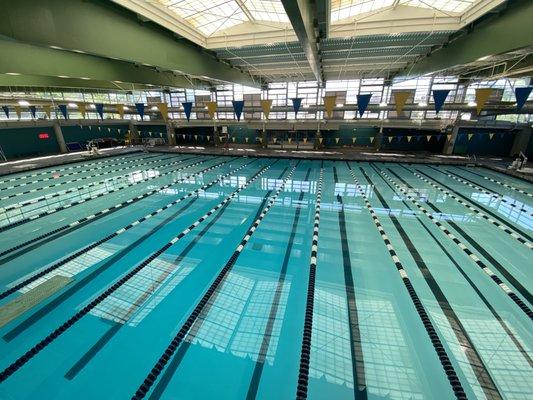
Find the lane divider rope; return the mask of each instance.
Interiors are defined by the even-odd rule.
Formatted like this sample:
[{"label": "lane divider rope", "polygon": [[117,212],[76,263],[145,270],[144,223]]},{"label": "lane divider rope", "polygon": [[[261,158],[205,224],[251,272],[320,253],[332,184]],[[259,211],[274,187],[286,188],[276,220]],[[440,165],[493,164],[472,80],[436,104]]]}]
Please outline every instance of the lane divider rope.
[{"label": "lane divider rope", "polygon": [[485,179],[502,186],[508,189],[510,189],[518,192],[529,197],[533,197],[533,194],[516,187],[487,176],[476,173],[467,169],[462,169],[472,174],[479,176]]},{"label": "lane divider rope", "polygon": [[365,206],[371,215],[374,224],[378,230],[381,237],[396,267],[414,305],[440,361],[450,383],[453,391],[457,399],[466,400],[467,398],[461,383],[445,349],[427,312],[412,284],[405,270],[378,217],[370,203],[352,168],[347,161],[348,167],[356,186],[357,190],[363,199]]},{"label": "lane divider rope", "polygon": [[[112,239],[122,234],[137,225],[159,214],[169,208],[193,196],[201,191],[205,191],[220,181],[251,164],[254,160],[239,167],[200,187],[156,210],[138,219],[110,234],[105,237],[90,244],[61,260],[16,284],[0,294],[0,300],[14,293],[18,290],[62,266],[67,263],[72,261],[78,257]],[[181,179],[175,184],[184,182],[199,174],[204,173],[219,167],[221,165],[215,165]]]},{"label": "lane divider rope", "polygon": [[61,335],[113,293],[173,245],[185,236],[223,206],[234,198],[267,170],[271,167],[269,166],[263,168],[231,194],[192,224],[168,242],[158,250],[154,252],[135,267],[124,275],[70,318],[6,368],[0,374],[0,383],[4,381],[27,363],[31,359]]},{"label": "lane divider rope", "polygon": [[252,224],[228,261],[224,266],[202,297],[178,332],[175,336],[143,382],[137,390],[132,399],[138,400],[143,399],[151,388],[166,365],[186,336],[199,316],[208,303],[208,302],[234,265],[246,245],[266,215],[275,203],[277,198],[294,172],[298,164],[296,164],[291,170],[285,179],[284,179],[259,216]]},{"label": "lane divider rope", "polygon": [[296,398],[298,400],[303,400],[307,399],[311,347],[314,303],[316,277],[318,245],[320,218],[320,212],[322,191],[323,175],[323,168],[321,168],[317,185],[317,189],[312,241],[309,272],[305,315],[299,369]]},{"label": "lane divider rope", "polygon": [[402,193],[423,213],[450,239],[464,252],[472,259],[479,268],[484,272],[511,298],[530,319],[533,319],[533,312],[487,265],[474,253],[466,246],[454,235],[425,208],[403,188],[399,185],[383,171],[378,171],[395,187]]}]

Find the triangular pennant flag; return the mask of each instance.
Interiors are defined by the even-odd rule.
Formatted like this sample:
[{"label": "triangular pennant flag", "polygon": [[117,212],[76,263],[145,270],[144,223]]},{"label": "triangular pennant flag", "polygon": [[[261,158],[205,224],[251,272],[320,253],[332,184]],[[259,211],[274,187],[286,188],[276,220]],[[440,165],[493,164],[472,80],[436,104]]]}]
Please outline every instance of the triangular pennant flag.
[{"label": "triangular pennant flag", "polygon": [[416,138],[419,143],[420,139],[421,141],[422,135],[417,135]]},{"label": "triangular pennant flag", "polygon": [[308,140],[306,136],[305,138],[303,138],[304,145],[306,142],[307,144],[307,140]]},{"label": "triangular pennant flag", "polygon": [[120,117],[120,119],[124,119],[124,105],[122,104],[117,104],[116,106],[116,110]]},{"label": "triangular pennant flag", "polygon": [[336,139],[335,137],[335,141],[337,145],[338,144],[340,140],[341,139],[337,137]]},{"label": "triangular pennant flag", "polygon": [[319,139],[319,143],[322,144],[323,140],[323,139],[321,136]]},{"label": "triangular pennant flag", "polygon": [[14,109],[17,115],[17,118],[20,119],[21,119],[21,116],[22,110],[20,106],[14,106]]},{"label": "triangular pennant flag", "polygon": [[447,141],[450,141],[452,136],[451,134],[447,134],[446,137]]},{"label": "triangular pennant flag", "polygon": [[295,114],[295,118],[297,118],[297,114],[301,106],[302,98],[293,98],[291,99],[292,101],[293,107]]},{"label": "triangular pennant flag", "polygon": [[217,103],[212,101],[208,101],[210,102],[206,102],[206,108],[207,106],[208,113],[211,119],[214,119],[217,108]]},{"label": "triangular pennant flag", "polygon": [[475,134],[470,133],[469,135],[468,133],[468,140],[470,141],[474,135]]},{"label": "triangular pennant flag", "polygon": [[370,142],[373,143],[373,142],[375,138],[376,137],[370,137]]},{"label": "triangular pennant flag", "polygon": [[494,136],[494,133],[489,133],[489,139],[492,140]]},{"label": "triangular pennant flag", "polygon": [[244,105],[244,101],[237,101],[233,100],[232,103],[234,110],[236,116],[238,121],[240,121]]},{"label": "triangular pennant flag", "polygon": [[29,106],[29,108],[31,115],[33,119],[36,119],[36,106]]},{"label": "triangular pennant flag", "polygon": [[356,137],[352,137],[352,143],[355,143],[356,141]]},{"label": "triangular pennant flag", "polygon": [[362,117],[368,106],[372,94],[363,94],[361,95],[357,95],[357,104],[360,117]]},{"label": "triangular pennant flag", "polygon": [[84,103],[78,102],[77,105],[78,109],[84,119],[86,116],[86,104]]},{"label": "triangular pennant flag", "polygon": [[135,105],[137,112],[141,118],[141,120],[144,120],[144,116],[145,104],[143,103],[135,103]]},{"label": "triangular pennant flag", "polygon": [[441,141],[440,140],[442,137],[442,135],[440,134],[436,136],[437,141]]},{"label": "triangular pennant flag", "polygon": [[263,113],[264,114],[266,119],[268,119],[272,104],[272,100],[270,99],[266,99],[268,100],[261,100],[261,105]]},{"label": "triangular pennant flag", "polygon": [[162,116],[163,120],[166,122],[168,118],[168,104],[163,102],[157,104],[157,107]]},{"label": "triangular pennant flag", "polygon": [[517,110],[519,111],[525,104],[533,88],[533,86],[529,86],[527,87],[515,88],[515,95],[517,102]]},{"label": "triangular pennant flag", "polygon": [[7,118],[9,119],[9,107],[7,106],[2,106],[2,110],[3,110]]},{"label": "triangular pennant flag", "polygon": [[263,139],[261,138],[259,138],[260,143],[263,143]]},{"label": "triangular pennant flag", "polygon": [[428,143],[431,139],[433,137],[430,135],[426,135],[426,139]]},{"label": "triangular pennant flag", "polygon": [[402,112],[407,100],[411,94],[411,92],[405,91],[399,91],[397,92],[393,92],[394,97],[395,101],[395,105],[397,114],[403,113]]},{"label": "triangular pennant flag", "polygon": [[198,139],[198,135],[196,134],[194,136],[196,142]]},{"label": "triangular pennant flag", "polygon": [[210,141],[210,136],[207,136],[207,141]]},{"label": "triangular pennant flag", "polygon": [[481,89],[476,89],[475,95],[476,107],[477,114],[479,115],[486,103],[490,96],[492,92],[492,88],[479,88]]},{"label": "triangular pennant flag", "polygon": [[89,130],[92,130],[92,127],[90,125],[88,126]]},{"label": "triangular pennant flag", "polygon": [[273,139],[274,144],[275,143],[277,142],[277,138],[275,136]]},{"label": "triangular pennant flag", "polygon": [[67,118],[68,120],[68,116],[67,105],[61,104],[63,105],[58,105],[60,111],[66,120]]},{"label": "triangular pennant flag", "polygon": [[48,119],[52,118],[51,117],[51,109],[52,111],[51,105],[43,105],[43,110]]},{"label": "triangular pennant flag", "polygon": [[407,136],[407,141],[410,142],[411,142],[412,138],[412,136]]},{"label": "triangular pennant flag", "polygon": [[393,136],[389,136],[388,139],[389,143],[391,143],[393,139]]},{"label": "triangular pennant flag", "polygon": [[190,120],[192,109],[192,102],[183,102],[182,104],[187,121],[191,121]]},{"label": "triangular pennant flag", "polygon": [[234,137],[232,137],[232,141],[235,142],[236,140],[236,138]]},{"label": "triangular pennant flag", "polygon": [[289,145],[292,141],[292,138],[289,137],[288,140]]},{"label": "triangular pennant flag", "polygon": [[111,132],[111,128],[108,128],[108,132],[110,133]]},{"label": "triangular pennant flag", "polygon": [[332,118],[333,110],[334,106],[335,108],[336,96],[334,95],[324,96],[324,105],[326,113],[328,118]]},{"label": "triangular pennant flag", "polygon": [[100,117],[101,120],[103,120],[104,104],[102,103],[96,103],[95,106],[97,113]]},{"label": "triangular pennant flag", "polygon": [[185,139],[186,137],[186,135],[184,134],[182,134],[182,138]]},{"label": "triangular pennant flag", "polygon": [[98,130],[99,131],[101,131],[101,127],[99,125]]},{"label": "triangular pennant flag", "polygon": [[437,114],[438,114],[444,104],[445,101],[450,91],[451,90],[433,90],[433,95],[435,106],[435,110]]},{"label": "triangular pennant flag", "polygon": [[247,143],[248,143],[249,138],[247,136],[245,139],[246,144]]}]

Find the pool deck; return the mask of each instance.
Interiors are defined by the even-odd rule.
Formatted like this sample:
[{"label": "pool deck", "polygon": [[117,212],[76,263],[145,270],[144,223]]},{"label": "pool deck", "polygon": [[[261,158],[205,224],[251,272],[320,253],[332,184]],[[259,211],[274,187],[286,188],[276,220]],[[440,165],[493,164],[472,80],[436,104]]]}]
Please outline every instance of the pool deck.
[{"label": "pool deck", "polygon": [[[355,161],[400,162],[410,163],[460,165],[474,165],[484,167],[520,178],[533,183],[533,164],[529,163],[524,172],[511,171],[506,168],[513,160],[509,158],[493,157],[478,157],[474,159],[464,156],[435,154],[418,152],[379,152],[349,148],[330,148],[322,150],[265,149],[255,146],[242,146],[236,147],[230,147],[226,149],[218,147],[184,146],[162,146],[147,148],[146,150],[152,152],[181,153],[187,154],[266,157]],[[99,154],[89,155],[87,151],[73,153],[52,155],[34,158],[16,160],[0,163],[0,176],[4,175],[77,162],[109,157],[134,152],[139,152],[145,150],[141,145],[131,147],[120,147],[100,150]]]}]

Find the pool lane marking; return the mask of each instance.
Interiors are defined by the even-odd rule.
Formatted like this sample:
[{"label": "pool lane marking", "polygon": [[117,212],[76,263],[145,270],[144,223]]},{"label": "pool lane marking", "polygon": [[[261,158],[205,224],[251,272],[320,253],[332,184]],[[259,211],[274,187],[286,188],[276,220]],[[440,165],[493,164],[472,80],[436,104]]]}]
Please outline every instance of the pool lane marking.
[{"label": "pool lane marking", "polygon": [[533,212],[531,212],[526,209],[521,205],[517,205],[516,202],[524,204],[524,203],[514,199],[511,201],[505,198],[503,194],[493,191],[477,183],[459,175],[447,170],[441,170],[430,165],[428,167],[454,180],[467,185],[472,188],[490,196],[507,204],[511,207],[513,207],[517,209],[521,212],[525,213],[529,216],[533,216]]},{"label": "pool lane marking", "polygon": [[[59,172],[64,171],[81,168],[93,165],[97,165],[101,164],[128,158],[132,159],[136,157],[128,157],[131,156],[138,156],[143,154],[139,152],[134,152],[136,153],[131,153],[127,156],[121,157],[109,157],[104,160],[99,161],[95,163],[91,162],[65,168],[52,169],[52,170],[40,172],[12,178],[8,179],[0,180],[0,184],[11,182],[14,182],[18,180],[27,179],[43,175],[51,174]],[[52,167],[43,167],[38,169],[49,168],[54,168]]]},{"label": "pool lane marking", "polygon": [[155,382],[170,359],[174,354],[193,326],[213,295],[215,294],[218,287],[223,281],[234,265],[246,245],[264,218],[275,204],[277,198],[294,172],[300,161],[294,166],[278,188],[258,217],[251,225],[232,255],[202,297],[178,332],[175,336],[143,382],[134,394],[132,398],[136,400],[143,399]]},{"label": "pool lane marking", "polygon": [[[120,176],[109,178],[99,181],[92,182],[88,184],[60,191],[30,199],[19,203],[15,203],[11,205],[4,207],[0,207],[0,212],[7,212],[12,210],[19,209],[23,208],[24,206],[36,204],[43,201],[47,200],[67,194],[75,192],[79,192],[88,188],[102,184],[106,184],[124,178],[124,175]],[[198,157],[191,157],[189,158],[182,159],[182,162],[193,159]],[[136,166],[142,165],[141,163]],[[160,161],[165,161],[164,159]]]},{"label": "pool lane marking", "polygon": [[[288,266],[293,247],[301,212],[301,207],[297,207],[294,216],[290,235],[287,244],[284,256],[273,299],[271,303],[267,324],[264,331],[258,358],[255,362],[254,369],[249,384],[246,398],[251,400],[256,398],[265,362],[266,356],[269,350],[273,330],[277,315],[283,288],[285,284],[285,280]],[[303,181],[308,182],[311,169],[309,167]],[[303,199],[305,193],[302,191],[298,197],[300,203]]]},{"label": "pool lane marking", "polygon": [[316,280],[317,259],[320,219],[320,213],[323,178],[324,173],[322,161],[317,188],[313,228],[313,232],[310,257],[309,272],[304,321],[302,340],[296,396],[296,400],[307,400],[309,374],[311,353],[312,335],[315,288]]},{"label": "pool lane marking", "polygon": [[[492,218],[481,211],[468,204],[452,193],[453,192],[462,197],[466,198],[436,179],[430,177],[422,171],[415,169],[416,173],[406,168],[410,172],[417,177],[441,192],[457,201],[459,203],[505,232],[518,241],[523,244],[531,250],[533,250],[533,244],[518,234],[502,224]],[[444,187],[443,188],[434,183],[429,180],[430,179]],[[445,189],[444,188],[451,190],[452,192]],[[421,175],[420,174],[426,175],[425,177]]]},{"label": "pool lane marking", "polygon": [[[108,330],[95,345],[91,347],[65,375],[65,378],[72,380],[87,364],[114,336],[132,315],[134,315],[148,298],[147,296],[153,295],[157,289],[161,287],[161,283],[175,270],[168,270],[163,272],[153,281],[158,284],[150,286],[149,290],[145,290],[134,303],[129,312],[126,316],[122,318],[125,322],[119,325],[118,329],[114,326]],[[204,236],[219,219],[223,216],[225,211],[230,203],[226,203],[215,215],[209,222],[181,252],[176,258],[174,263],[179,263],[196,245],[199,239]],[[263,204],[267,201],[269,194],[267,194],[264,199]],[[268,166],[271,168],[278,160]],[[195,197],[189,204],[196,200]],[[279,178],[281,178],[284,172],[283,171]],[[261,207],[258,212],[259,213],[263,207]]]},{"label": "pool lane marking", "polygon": [[[29,245],[62,232],[64,234],[68,231],[77,229],[106,215],[111,214],[119,210],[166,189],[189,178],[199,175],[214,168],[221,166],[235,159],[235,158],[219,163],[211,167],[209,167],[192,174],[185,178],[177,179],[172,180],[170,183],[151,190],[135,197],[116,204],[114,206],[108,207],[95,213],[40,235],[27,241],[0,252],[0,258],[15,251],[20,250]],[[161,175],[160,176],[178,172],[190,168],[200,165],[208,161],[208,159],[204,159]],[[1,265],[17,257],[26,251],[25,250],[0,260]],[[45,242],[41,242],[38,246],[45,244]],[[219,157],[214,157],[213,160]]]},{"label": "pool lane marking", "polygon": [[[436,300],[438,305],[448,322],[452,332],[460,346],[461,350],[465,355],[481,388],[488,399],[502,399],[497,387],[481,356],[478,352],[468,333],[452,307],[443,291],[430,270],[426,262],[411,240],[398,219],[394,214],[389,213],[389,216],[422,276]],[[366,172],[360,166],[359,168],[364,177],[373,188],[374,192],[384,207],[390,209],[389,205]],[[402,203],[409,209],[407,202],[402,199]],[[416,216],[417,221],[423,225],[419,217]],[[381,178],[387,184],[389,183],[381,176]],[[391,187],[394,194],[398,193]]]},{"label": "pool lane marking", "polygon": [[[156,215],[161,213],[171,207],[194,195],[211,187],[223,179],[244,168],[257,160],[254,160],[239,167],[200,187],[154,211],[136,220],[108,235],[88,245],[46,268],[16,284],[0,294],[0,300],[14,293],[29,284],[62,266],[67,263],[72,261],[78,257],[112,239],[122,234],[135,226]],[[218,164],[178,180],[175,185],[186,181],[197,175],[205,173],[221,166],[221,164]]]},{"label": "pool lane marking", "polygon": [[[171,380],[173,375],[181,363],[191,344],[191,341],[186,341],[178,350],[150,395],[149,399],[152,400],[159,399],[162,395]],[[269,190],[263,197],[261,203],[254,216],[252,221],[255,221],[265,207],[273,191],[274,190]],[[189,336],[196,336],[198,332],[201,328],[205,319],[199,319],[194,324],[189,332]],[[181,259],[187,255],[195,244],[193,239],[187,246],[176,258],[176,261]],[[219,292],[215,292],[209,303],[206,306],[203,311],[203,315],[207,315]],[[288,169],[287,166],[280,174],[277,179],[281,179]],[[217,218],[224,209],[222,208],[215,218]],[[201,231],[198,235],[202,233]]]},{"label": "pool lane marking", "polygon": [[357,190],[363,199],[365,206],[371,215],[373,221],[396,267],[404,285],[406,288],[418,314],[424,326],[452,388],[454,394],[457,399],[466,400],[467,398],[461,383],[431,320],[412,284],[406,272],[379,219],[368,199],[363,188],[362,188],[349,163],[347,162],[348,167],[356,186]]},{"label": "pool lane marking", "polygon": [[530,319],[533,319],[533,312],[495,273],[474,253],[454,235],[425,208],[403,188],[396,183],[393,179],[383,171],[379,172],[399,190],[421,211],[450,239],[464,252],[473,260],[475,264],[493,280],[513,301]]},{"label": "pool lane marking", "polygon": [[[243,184],[229,196],[172,239],[158,250],[154,252],[135,267],[119,279],[107,289],[94,299],[46,337],[39,342],[11,364],[0,373],[0,383],[6,380],[30,360],[61,335],[113,293],[117,290],[129,280],[177,242],[185,236],[219,209],[238,195],[243,190],[269,168],[265,167],[252,178]],[[284,181],[282,188],[292,173],[292,171]],[[243,246],[240,244],[241,250]]]},{"label": "pool lane marking", "polygon": [[[27,223],[53,214],[78,205],[83,204],[90,201],[121,190],[132,187],[141,183],[144,183],[157,178],[160,178],[178,171],[179,170],[170,170],[164,173],[157,175],[149,176],[140,180],[123,185],[115,187],[113,189],[101,192],[72,202],[31,216],[2,226],[0,228],[0,232],[2,232]],[[165,165],[162,167],[167,168],[173,165],[179,164],[183,161],[177,161]],[[193,157],[187,160],[193,159],[198,157]]]},{"label": "pool lane marking", "polygon": [[[343,201],[341,195],[336,195],[337,201],[340,205],[338,213],[339,228],[343,265],[343,269],[348,316],[352,372],[354,383],[354,396],[356,400],[367,400],[367,394],[366,381],[364,365],[364,358],[359,323],[357,302],[355,292],[355,286],[350,255],[350,251],[346,231],[346,220]],[[337,167],[333,166],[334,182],[338,183]]]},{"label": "pool lane marking", "polygon": [[[42,186],[24,191],[14,193],[1,197],[0,198],[0,202],[27,194],[34,193],[47,189],[54,188],[68,184],[83,181],[92,178],[94,178],[109,174],[127,170],[134,172],[137,166],[145,166],[160,162],[170,161],[172,157],[169,158],[157,159],[131,166],[124,167],[104,172],[105,173],[96,173],[77,178]],[[93,184],[98,183],[105,183],[124,177],[121,175],[94,182],[92,182]],[[179,159],[174,162],[168,164],[164,164],[158,167],[162,168],[179,163],[182,159]],[[2,208],[8,208],[12,209],[14,205],[10,205]],[[82,189],[87,185],[83,185],[78,188]],[[56,180],[53,178],[47,178],[47,180]],[[9,187],[5,189],[12,189]],[[36,183],[36,181],[31,183]]]},{"label": "pool lane marking", "polygon": [[518,192],[524,195],[529,197],[533,197],[533,194],[525,191],[521,189],[500,181],[496,179],[486,176],[480,174],[476,172],[471,171],[467,169],[459,167],[462,170],[469,172],[474,175],[476,175],[483,178],[484,179],[505,187],[505,188],[513,190]]}]

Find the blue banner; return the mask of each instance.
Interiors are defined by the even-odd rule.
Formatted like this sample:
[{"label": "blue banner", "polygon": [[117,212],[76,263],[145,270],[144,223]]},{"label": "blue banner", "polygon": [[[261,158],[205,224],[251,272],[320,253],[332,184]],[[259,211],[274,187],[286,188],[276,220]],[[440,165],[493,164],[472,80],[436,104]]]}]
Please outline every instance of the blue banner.
[{"label": "blue banner", "polygon": [[236,117],[239,122],[240,120],[244,105],[244,101],[232,101],[233,106]]},{"label": "blue banner", "polygon": [[65,119],[68,119],[68,116],[67,105],[60,105],[58,106],[61,112]]},{"label": "blue banner", "polygon": [[295,119],[297,116],[297,114],[301,106],[302,98],[292,98],[293,107],[295,114]]},{"label": "blue banner", "polygon": [[517,102],[517,110],[520,110],[525,104],[533,88],[533,86],[527,86],[529,87],[515,88],[515,94]]},{"label": "blue banner", "polygon": [[190,119],[191,114],[192,110],[192,102],[183,102],[182,104],[187,121],[191,120]]},{"label": "blue banner", "polygon": [[36,119],[36,106],[29,106],[29,109],[33,119]]},{"label": "blue banner", "polygon": [[433,90],[433,95],[436,113],[438,114],[439,112],[443,106],[446,99],[450,91],[451,90]]},{"label": "blue banner", "polygon": [[364,94],[360,95],[357,95],[357,102],[358,110],[360,117],[362,117],[368,106],[372,94]]},{"label": "blue banner", "polygon": [[100,117],[101,121],[102,120],[104,119],[103,115],[104,111],[104,104],[102,103],[96,103],[95,106],[97,112]]},{"label": "blue banner", "polygon": [[2,110],[3,110],[7,118],[9,119],[9,107],[7,106],[2,106]]},{"label": "blue banner", "polygon": [[136,109],[141,118],[141,120],[144,120],[144,114],[145,104],[143,103],[135,103]]}]

